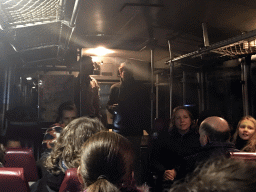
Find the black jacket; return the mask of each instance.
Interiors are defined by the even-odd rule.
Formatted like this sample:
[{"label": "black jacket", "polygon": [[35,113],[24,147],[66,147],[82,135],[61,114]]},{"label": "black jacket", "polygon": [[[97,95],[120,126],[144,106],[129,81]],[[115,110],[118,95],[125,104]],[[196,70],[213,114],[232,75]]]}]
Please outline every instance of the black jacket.
[{"label": "black jacket", "polygon": [[163,133],[158,137],[153,145],[152,151],[151,154],[151,164],[153,172],[157,172],[157,175],[162,176],[165,170],[170,170],[175,168],[177,170],[179,167],[180,162],[183,158],[184,157],[194,154],[199,151],[200,147],[201,147],[199,139],[199,134],[192,129],[188,132],[186,134],[182,135],[178,132],[177,128],[173,128],[169,133]]},{"label": "black jacket", "polygon": [[215,142],[211,142],[202,147],[201,150],[197,153],[193,155],[186,157],[183,159],[179,170],[177,176],[179,179],[183,178],[189,173],[193,172],[198,165],[205,162],[211,158],[225,157],[229,157],[229,152],[240,151],[236,149],[234,144],[230,142],[223,142],[213,141]]},{"label": "black jacket", "polygon": [[148,92],[145,86],[141,83],[133,79],[128,82],[123,82],[122,80],[118,83],[111,86],[110,91],[109,100],[107,104],[107,108],[110,113],[114,114],[114,110],[110,107],[114,104],[118,104],[118,110],[116,111],[120,117],[121,121],[119,121],[118,125],[113,128],[118,129],[120,134],[126,136],[142,136],[144,130],[150,130],[150,100]]},{"label": "black jacket", "polygon": [[[33,192],[58,192],[62,183],[62,182],[64,179],[65,175],[66,174],[61,171],[59,174],[53,174],[48,171],[45,171],[43,177],[37,181],[37,182],[32,185],[31,184],[30,191]],[[64,167],[62,167],[66,170],[68,168]]]}]

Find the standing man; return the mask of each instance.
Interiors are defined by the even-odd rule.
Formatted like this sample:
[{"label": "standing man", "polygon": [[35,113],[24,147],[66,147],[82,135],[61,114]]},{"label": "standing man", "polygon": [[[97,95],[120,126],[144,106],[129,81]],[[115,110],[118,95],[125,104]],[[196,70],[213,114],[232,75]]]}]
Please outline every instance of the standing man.
[{"label": "standing man", "polygon": [[99,117],[100,104],[99,93],[99,86],[96,79],[95,79],[89,76],[93,74],[94,68],[92,60],[93,59],[89,56],[83,56],[80,60],[79,65],[80,63],[80,74],[78,75],[75,90],[75,102],[79,112],[79,116]]},{"label": "standing man", "polygon": [[142,182],[140,170],[141,169],[140,160],[140,149],[141,139],[143,134],[143,130],[150,130],[150,110],[148,110],[148,105],[150,100],[145,88],[142,84],[134,80],[133,73],[130,63],[122,63],[119,68],[119,73],[121,78],[119,83],[117,83],[111,86],[109,100],[107,104],[107,108],[110,113],[113,114],[113,131],[118,133],[124,136],[131,141],[133,145],[136,157],[135,162],[135,178],[138,182],[138,183]]}]

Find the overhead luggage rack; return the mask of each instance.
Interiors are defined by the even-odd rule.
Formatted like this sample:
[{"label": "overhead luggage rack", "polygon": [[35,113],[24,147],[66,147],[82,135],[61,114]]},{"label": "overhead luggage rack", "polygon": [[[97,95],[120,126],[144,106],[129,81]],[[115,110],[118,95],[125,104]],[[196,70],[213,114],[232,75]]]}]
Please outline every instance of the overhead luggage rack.
[{"label": "overhead luggage rack", "polygon": [[58,20],[62,17],[63,11],[60,0],[39,0],[35,1],[27,0],[14,1],[10,0],[1,4],[1,9],[5,16],[5,20],[7,20],[9,25],[14,28],[20,27],[24,27],[35,24],[43,23],[47,23]]},{"label": "overhead luggage rack", "polygon": [[243,40],[233,44],[230,44],[230,45],[218,48],[212,51],[213,52],[221,54],[225,56],[237,56],[251,54],[255,54],[256,52],[256,36],[254,40]]},{"label": "overhead luggage rack", "polygon": [[201,56],[205,54],[214,53],[220,54],[218,55],[221,56],[232,56],[230,57],[236,56],[240,56],[252,54],[256,54],[256,30],[251,31],[238,36],[231,38],[228,39],[202,48],[196,51],[185,54],[169,60],[165,63],[181,61],[182,60]]},{"label": "overhead luggage rack", "polygon": [[19,56],[24,63],[27,63],[51,59],[59,61],[62,61],[66,52],[69,48],[69,43],[75,27],[75,23],[78,12],[78,8],[79,0],[8,0],[0,3],[0,29],[1,33],[4,37],[4,41],[8,43]]}]

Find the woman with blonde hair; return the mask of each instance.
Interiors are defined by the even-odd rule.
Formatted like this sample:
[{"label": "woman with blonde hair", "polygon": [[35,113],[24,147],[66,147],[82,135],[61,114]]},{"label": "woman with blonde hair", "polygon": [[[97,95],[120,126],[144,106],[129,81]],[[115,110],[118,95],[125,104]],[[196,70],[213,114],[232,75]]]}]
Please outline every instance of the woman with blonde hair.
[{"label": "woman with blonde hair", "polygon": [[238,123],[238,125],[235,133],[233,137],[233,141],[235,144],[237,149],[247,152],[256,152],[256,120],[251,116],[244,116]]},{"label": "woman with blonde hair", "polygon": [[101,131],[105,131],[106,129],[98,118],[81,117],[81,118],[76,119],[69,123],[63,130],[58,138],[56,143],[49,156],[45,159],[44,165],[47,170],[42,179],[41,179],[32,186],[31,187],[31,191],[59,191],[60,186],[64,178],[65,171],[70,168],[77,168],[80,164],[80,156],[81,148],[84,142],[94,134]]},{"label": "woman with blonde hair", "polygon": [[133,178],[133,171],[134,153],[130,142],[124,137],[114,132],[101,132],[96,134],[89,138],[83,146],[81,154],[81,164],[78,170],[78,175],[79,181],[83,184],[85,192],[125,192],[136,192],[140,191],[135,185]]}]

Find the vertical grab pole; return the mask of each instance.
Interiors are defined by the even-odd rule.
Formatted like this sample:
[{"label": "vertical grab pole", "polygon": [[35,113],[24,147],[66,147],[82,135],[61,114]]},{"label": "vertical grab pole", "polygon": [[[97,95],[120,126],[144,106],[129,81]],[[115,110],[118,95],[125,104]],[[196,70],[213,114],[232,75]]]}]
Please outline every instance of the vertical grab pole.
[{"label": "vertical grab pole", "polygon": [[204,111],[205,109],[205,76],[204,71],[201,71],[200,73],[201,79],[200,77],[201,81],[201,95],[202,93],[201,98],[201,102],[202,100],[201,107],[201,111],[200,112]]},{"label": "vertical grab pole", "polygon": [[244,61],[241,62],[241,74],[242,86],[242,90],[243,106],[243,110],[244,116],[250,115],[249,102],[249,96],[248,91],[249,83],[248,76],[250,69],[251,56],[247,56]]},{"label": "vertical grab pole", "polygon": [[159,74],[156,74],[156,119],[160,118],[159,117],[159,110],[158,112],[159,108]]},{"label": "vertical grab pole", "polygon": [[169,83],[169,87],[170,91],[169,89],[170,95],[170,118],[171,120],[172,112],[172,104],[173,88],[173,71],[174,65],[171,59],[172,59],[172,55],[170,42],[168,39],[168,43],[170,58],[170,63],[169,61],[170,68],[170,72]]},{"label": "vertical grab pole", "polygon": [[198,92],[199,108],[199,112],[200,114],[203,110],[204,112],[205,107],[204,94],[204,73],[201,71],[197,73],[197,77],[198,85],[199,85],[198,88]]},{"label": "vertical grab pole", "polygon": [[170,92],[170,118],[171,120],[172,112],[172,105],[173,91],[173,71],[174,65],[172,61],[170,61],[170,76],[169,80]]},{"label": "vertical grab pole", "polygon": [[8,72],[9,68],[7,68],[5,69],[4,78],[4,82],[3,97],[3,103],[2,118],[1,130],[0,132],[3,137],[2,133],[4,129],[5,123],[4,121],[6,110],[7,94],[8,78]]},{"label": "vertical grab pole", "polygon": [[209,46],[209,40],[208,35],[207,28],[205,23],[202,23],[203,34],[204,44],[205,47]]},{"label": "vertical grab pole", "polygon": [[153,113],[154,107],[154,50],[155,49],[151,48],[151,131],[153,131],[154,127],[154,111]]},{"label": "vertical grab pole", "polygon": [[186,103],[186,82],[187,84],[186,79],[186,73],[187,72],[183,71],[183,81],[182,79],[183,85],[183,105],[187,104]]}]

